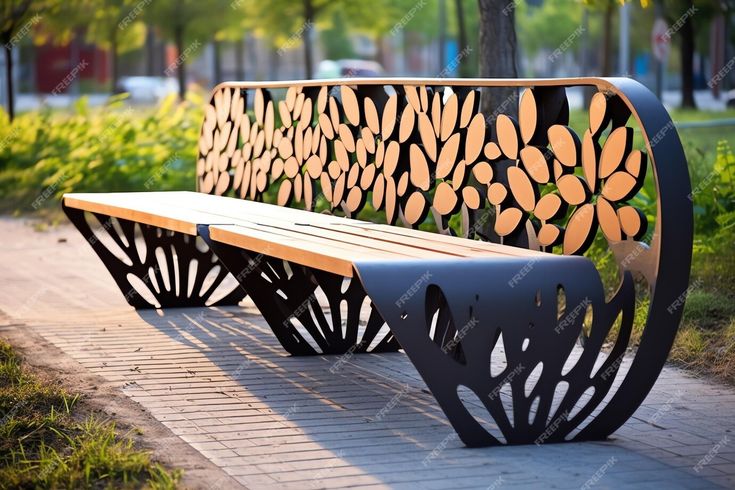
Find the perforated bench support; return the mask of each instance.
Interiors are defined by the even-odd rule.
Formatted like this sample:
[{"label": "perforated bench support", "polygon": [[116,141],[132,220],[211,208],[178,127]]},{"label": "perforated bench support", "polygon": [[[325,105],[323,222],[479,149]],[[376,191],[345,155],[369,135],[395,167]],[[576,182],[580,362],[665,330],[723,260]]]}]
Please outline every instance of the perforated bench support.
[{"label": "perforated bench support", "polygon": [[[62,205],[65,214],[84,237],[102,261],[130,305],[139,309],[152,308],[236,305],[245,298],[245,293],[237,284],[227,293],[216,301],[210,301],[227,276],[228,271],[199,237],[134,222],[97,213],[86,213],[82,210]],[[154,302],[140,294],[139,289],[148,291]],[[99,228],[94,231],[87,217],[96,221]],[[107,239],[116,245],[117,251],[111,250],[106,244]],[[162,255],[165,266],[161,266],[157,254]],[[135,285],[130,277],[137,278]]]},{"label": "perforated bench support", "polygon": [[[261,313],[286,351],[293,355],[338,354],[349,352],[394,352],[400,348],[392,334],[381,335],[381,328],[385,322],[371,302],[364,329],[360,323],[361,310],[367,297],[359,280],[344,278],[335,274],[273,258],[265,254],[252,252],[211,240],[207,225],[199,225],[199,234],[239,282]],[[324,311],[318,300],[317,291],[321,291],[329,304],[328,312]],[[312,343],[297,329],[296,323],[300,323],[308,333]],[[343,303],[347,307],[343,316],[342,307]],[[347,288],[342,287],[348,281]]]},{"label": "perforated bench support", "polygon": [[[434,395],[463,442],[469,446],[562,441],[570,437],[600,403],[608,392],[615,378],[629,339],[633,320],[633,282],[629,273],[612,300],[608,304],[596,269],[589,260],[579,257],[551,257],[543,259],[470,259],[463,261],[414,261],[398,264],[364,263],[355,265],[359,278],[398,341]],[[474,416],[460,398],[458,389],[467,387],[480,401],[491,418]],[[613,346],[603,363],[595,363],[619,315],[621,319]],[[614,430],[602,421],[593,421],[596,426],[576,438],[602,438]],[[564,397],[552,406],[559,385],[567,386]],[[581,355],[573,348],[581,337],[584,346]],[[584,328],[586,312],[593,311],[591,324]],[[500,372],[492,373],[491,364],[504,366]],[[519,280],[518,271],[528,271]],[[563,294],[564,301],[560,304],[558,295]]]}]

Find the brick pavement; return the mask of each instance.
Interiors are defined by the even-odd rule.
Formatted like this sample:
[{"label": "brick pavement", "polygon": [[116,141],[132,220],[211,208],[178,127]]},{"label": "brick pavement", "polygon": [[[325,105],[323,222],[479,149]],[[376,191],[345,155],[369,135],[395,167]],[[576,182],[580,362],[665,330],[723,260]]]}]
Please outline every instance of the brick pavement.
[{"label": "brick pavement", "polygon": [[[735,488],[735,389],[696,378],[674,367],[667,367],[649,397],[632,419],[606,442],[468,449],[461,444],[411,364],[402,353],[357,355],[340,360],[339,356],[288,357],[253,306],[137,312],[130,308],[84,240],[68,225],[40,234],[19,220],[0,218],[0,308],[13,324],[29,327],[87,370],[119,385],[119,390],[151,413],[156,419],[247,488],[328,488],[352,486],[387,486],[395,488],[650,488]],[[214,480],[210,488],[230,486]]]}]

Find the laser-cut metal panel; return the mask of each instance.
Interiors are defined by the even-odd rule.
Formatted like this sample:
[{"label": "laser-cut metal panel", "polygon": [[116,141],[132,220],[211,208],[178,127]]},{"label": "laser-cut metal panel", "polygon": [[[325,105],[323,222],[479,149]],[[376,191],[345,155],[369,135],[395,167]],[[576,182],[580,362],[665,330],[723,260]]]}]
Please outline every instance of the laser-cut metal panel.
[{"label": "laser-cut metal panel", "polygon": [[[199,228],[199,233],[239,282],[261,313],[284,348],[293,355],[337,354],[369,352],[393,352],[399,350],[399,346],[394,337],[387,329],[380,331],[385,323],[371,302],[365,324],[361,325],[360,312],[367,298],[361,283],[357,280],[287,262],[264,254],[245,250],[211,240],[207,226],[202,224]],[[319,303],[317,292],[321,292],[328,303],[326,311]],[[304,329],[300,332],[296,325],[301,325]]]},{"label": "laser-cut metal panel", "polygon": [[[219,293],[218,289],[229,272],[203,242],[197,246],[198,237],[98,214],[86,213],[82,210],[62,206],[67,216],[84,237],[103,262],[130,305],[136,308],[230,305],[237,305],[246,295],[235,282],[229,292]],[[117,250],[106,245],[102,238],[109,240]],[[97,227],[93,228],[89,223],[96,223]],[[213,301],[218,293],[221,297]],[[132,282],[131,277],[138,279]],[[146,290],[148,294],[140,294]]]},{"label": "laser-cut metal panel", "polygon": [[[651,301],[642,339],[629,370],[603,410],[576,438],[603,438],[621,425],[642,402],[661,370],[678,328],[688,283],[692,241],[692,209],[689,179],[682,147],[670,117],[651,91],[631,79],[583,79],[545,80],[358,79],[275,83],[227,83],[216,87],[202,128],[197,169],[199,191],[260,200],[276,199],[277,204],[340,212],[356,218],[369,202],[388,222],[417,227],[430,213],[439,231],[562,254],[585,254],[596,239],[611,249],[619,270],[618,293],[621,311],[633,309],[636,295],[628,294],[630,271]],[[519,113],[518,121],[505,115],[503,105],[492,114],[479,113],[480,86],[519,87]],[[570,129],[566,86],[587,85],[597,88],[584,128]],[[578,284],[595,283],[594,289],[602,288],[596,275],[580,278]],[[655,210],[644,214],[637,203],[655,200]],[[476,285],[485,278],[466,277],[458,289]],[[641,133],[643,146],[634,148],[634,131]],[[453,354],[459,360],[467,353],[458,351]],[[448,285],[437,286],[446,295]],[[433,299],[426,302],[440,310]],[[245,112],[252,108],[252,120]]]},{"label": "laser-cut metal panel", "polygon": [[[461,261],[409,261],[399,264],[369,262],[355,265],[360,279],[399,342],[433,393],[462,440],[469,446],[564,441],[590,415],[610,390],[629,340],[633,317],[633,284],[629,273],[613,298],[608,303],[595,268],[587,259],[575,257],[551,259],[469,259]],[[459,398],[458,389],[462,386],[470,389],[479,399],[497,427],[495,435],[483,427]],[[603,345],[618,317],[620,321],[612,350],[604,354]],[[578,358],[574,346],[580,337],[585,338],[583,350]],[[505,367],[493,376],[490,364],[500,362]],[[589,310],[593,319],[586,333],[582,327]],[[507,400],[501,400],[501,390],[506,384],[511,390]],[[555,392],[565,386],[564,395],[555,401]],[[527,270],[522,279],[517,278],[518,270]],[[607,355],[604,362],[597,361],[599,354]],[[566,301],[557,301],[560,289]],[[495,348],[504,345],[504,353]]]},{"label": "laser-cut metal panel", "polygon": [[[564,85],[528,87],[520,97],[519,121],[500,113],[494,126],[487,125],[487,116],[479,112],[479,87],[456,86],[450,81],[418,81],[414,84],[387,81],[383,84],[344,81],[332,84],[290,85],[281,101],[273,96],[278,89],[260,85],[256,89],[229,83],[217,88],[207,109],[199,145],[198,188],[203,192],[262,200],[269,191],[280,205],[297,205],[313,210],[318,196],[323,196],[329,208],[356,217],[367,203],[382,212],[389,224],[399,220],[410,226],[418,226],[431,210],[439,229],[449,233],[449,219],[456,214],[462,215],[464,227],[454,231],[470,237],[478,233],[496,235],[503,243],[547,249],[561,244],[565,254],[582,253],[588,248],[599,224],[608,240],[641,239],[649,225],[643,213],[628,202],[645,181],[647,164],[646,153],[632,148],[633,129],[625,125],[632,113],[618,94],[600,90],[592,99],[588,127],[581,135],[568,127],[569,111]],[[490,208],[495,219],[488,226],[476,224],[483,208]],[[246,113],[248,99],[252,99],[253,120]]]}]

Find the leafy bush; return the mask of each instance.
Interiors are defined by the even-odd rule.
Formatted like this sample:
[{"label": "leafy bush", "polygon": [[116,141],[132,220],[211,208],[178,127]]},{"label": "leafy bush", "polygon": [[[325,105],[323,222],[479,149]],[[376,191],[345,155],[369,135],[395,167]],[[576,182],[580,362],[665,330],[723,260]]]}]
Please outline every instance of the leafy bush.
[{"label": "leafy bush", "polygon": [[76,103],[73,112],[61,112],[48,109],[21,115],[10,125],[5,114],[0,112],[0,211],[30,211],[57,206],[59,197],[65,192],[194,189],[197,143],[202,117],[202,97],[192,93],[186,102],[178,104],[174,96],[165,100],[156,109],[137,109],[125,104],[124,96],[113,97],[103,108],[89,109],[86,97]]}]

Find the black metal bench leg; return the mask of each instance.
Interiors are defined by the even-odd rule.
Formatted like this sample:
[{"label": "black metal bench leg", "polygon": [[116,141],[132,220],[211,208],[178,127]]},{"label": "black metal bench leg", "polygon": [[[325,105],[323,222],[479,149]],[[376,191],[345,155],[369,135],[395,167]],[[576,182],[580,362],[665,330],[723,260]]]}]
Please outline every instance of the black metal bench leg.
[{"label": "black metal bench leg", "polygon": [[[105,265],[130,305],[136,308],[213,306],[218,305],[237,305],[246,295],[236,282],[231,290],[215,302],[211,300],[228,273],[205,243],[196,237],[91,212],[89,218],[97,221],[102,230],[94,231],[83,210],[62,206],[66,215],[87,241]],[[118,250],[112,251],[100,238],[102,234],[107,234],[107,243],[113,242]],[[147,289],[156,302],[151,302],[140,293],[140,289]],[[137,281],[131,282],[131,277],[136,277]]]},{"label": "black metal bench leg", "polygon": [[[201,225],[198,232],[238,281],[257,307],[286,351],[293,355],[331,354],[397,351],[400,347],[392,334],[381,334],[381,328],[385,323],[373,305],[365,305],[366,295],[358,279],[350,280],[338,275],[290,263],[262,254],[255,253],[210,240],[207,226]],[[317,298],[317,291],[322,291],[329,303],[329,312],[324,311]],[[367,324],[361,325],[360,312],[364,305],[369,309]],[[301,331],[296,327],[301,324]]]},{"label": "black metal bench leg", "polygon": [[[599,276],[592,263],[581,257],[568,257],[558,259],[470,259],[463,261],[415,261],[400,263],[357,263],[356,268],[363,285],[402,347],[434,395],[461,439],[467,446],[556,442],[570,439],[610,390],[629,340],[633,316],[634,295],[632,278],[627,272],[615,296],[607,304]],[[609,334],[616,339],[602,366],[594,365]],[[566,368],[579,352],[573,348],[581,337],[583,346],[579,359]],[[592,311],[591,326],[583,327],[588,308]],[[458,393],[461,387],[470,390],[477,398]],[[563,387],[564,394],[554,403],[555,393]],[[491,370],[491,363],[503,369],[496,373]],[[620,315],[619,325],[612,329]]]}]

